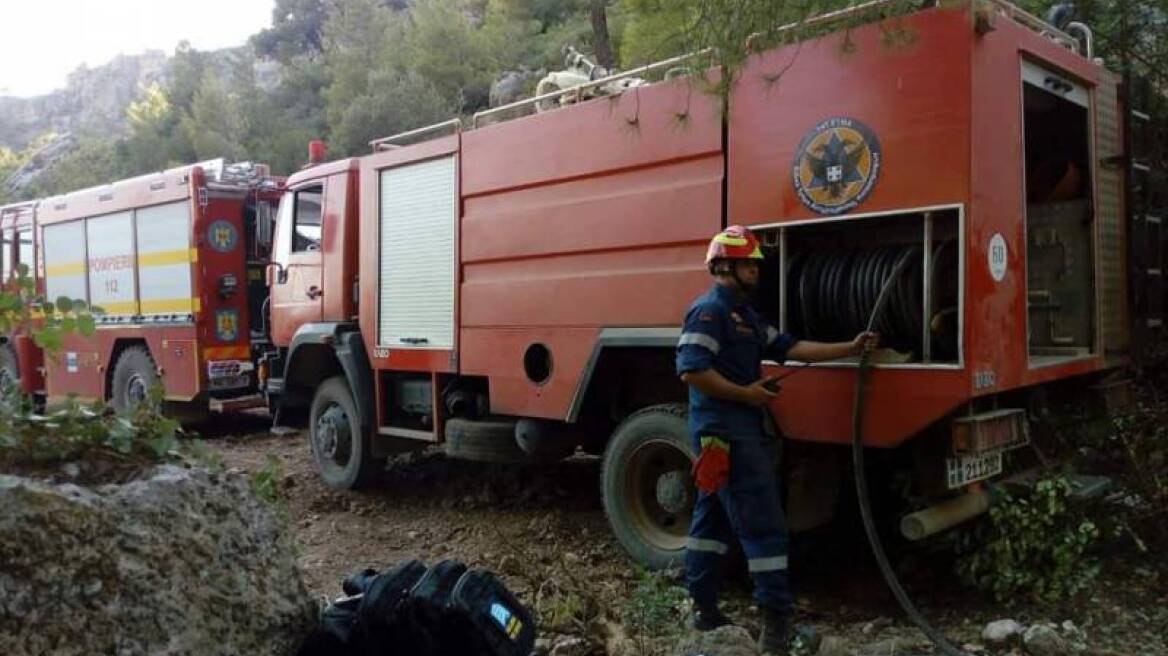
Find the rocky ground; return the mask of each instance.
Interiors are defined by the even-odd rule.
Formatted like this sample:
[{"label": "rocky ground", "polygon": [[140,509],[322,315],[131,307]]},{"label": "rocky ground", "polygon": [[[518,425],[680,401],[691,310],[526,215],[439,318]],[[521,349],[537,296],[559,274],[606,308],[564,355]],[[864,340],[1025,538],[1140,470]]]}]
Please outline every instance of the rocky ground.
[{"label": "rocky ground", "polygon": [[[266,432],[266,418],[255,417],[203,428],[210,447],[230,466],[263,473],[274,482],[295,530],[310,591],[322,599],[339,595],[342,577],[365,567],[381,568],[417,557],[432,562],[449,557],[494,570],[535,610],[540,621],[540,648],[556,656],[599,654],[755,653],[744,633],[729,631],[713,638],[718,647],[712,651],[685,630],[685,597],[675,573],[654,576],[635,569],[608,531],[598,492],[598,460],[581,457],[544,467],[496,466],[447,460],[439,452],[397,457],[374,489],[358,493],[337,493],[326,488],[315,474],[306,440],[300,433],[274,437]],[[1131,552],[1109,557],[1096,590],[1060,606],[1023,601],[1002,605],[961,587],[942,556],[902,553],[898,559],[907,588],[925,616],[968,653],[994,655],[1093,654],[1097,656],[1168,656],[1168,566],[1159,558]],[[905,619],[874,567],[860,532],[837,527],[818,535],[795,537],[792,558],[799,624],[804,625],[804,652],[826,656],[942,653]],[[744,575],[740,575],[726,595],[730,615],[753,634],[758,626]]]}]

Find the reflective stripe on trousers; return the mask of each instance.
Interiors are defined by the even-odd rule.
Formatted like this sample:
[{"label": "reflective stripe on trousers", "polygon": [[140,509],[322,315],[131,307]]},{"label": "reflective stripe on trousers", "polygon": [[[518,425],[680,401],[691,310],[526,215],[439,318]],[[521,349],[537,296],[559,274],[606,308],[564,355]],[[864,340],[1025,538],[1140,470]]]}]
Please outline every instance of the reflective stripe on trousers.
[{"label": "reflective stripe on trousers", "polygon": [[[792,599],[788,579],[788,538],[779,498],[769,439],[758,434],[749,438],[730,437],[730,472],[728,484],[716,494],[698,493],[690,528],[685,562],[688,588],[695,602],[701,606],[715,603],[721,586],[722,570],[729,543],[735,539],[741,544],[754,585],[754,598],[757,605],[784,613],[791,612]],[[698,451],[697,438],[692,446]]]}]

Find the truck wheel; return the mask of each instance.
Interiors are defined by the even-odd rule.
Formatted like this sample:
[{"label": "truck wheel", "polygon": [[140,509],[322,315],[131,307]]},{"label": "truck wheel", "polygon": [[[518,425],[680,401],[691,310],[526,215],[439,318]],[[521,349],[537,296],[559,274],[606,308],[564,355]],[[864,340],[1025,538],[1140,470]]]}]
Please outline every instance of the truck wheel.
[{"label": "truck wheel", "polygon": [[601,488],[605,511],[614,534],[635,561],[651,569],[662,569],[682,565],[693,504],[696,495],[690,472],[694,458],[689,443],[685,407],[676,403],[650,406],[633,414],[618,426],[606,449],[601,472]]},{"label": "truck wheel", "polygon": [[111,401],[116,412],[124,412],[132,410],[148,399],[149,392],[159,381],[156,365],[146,348],[139,346],[132,346],[123,350],[119,356],[113,371],[111,385]]},{"label": "truck wheel", "polygon": [[369,436],[362,430],[360,416],[345,376],[335,376],[326,380],[317,388],[311,405],[309,427],[311,447],[317,469],[326,484],[334,489],[355,489],[366,486],[375,480],[384,469],[385,459],[372,457]]},{"label": "truck wheel", "polygon": [[449,457],[471,461],[504,464],[531,462],[532,460],[518,445],[515,435],[516,421],[496,418],[489,418],[478,420],[456,418],[447,420],[444,431],[445,440],[444,444],[445,452]]}]

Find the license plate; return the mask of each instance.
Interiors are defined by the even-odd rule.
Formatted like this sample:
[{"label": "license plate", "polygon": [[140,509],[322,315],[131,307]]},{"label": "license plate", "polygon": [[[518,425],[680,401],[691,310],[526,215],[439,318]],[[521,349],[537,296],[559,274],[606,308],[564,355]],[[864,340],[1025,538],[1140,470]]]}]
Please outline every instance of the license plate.
[{"label": "license plate", "polygon": [[977,454],[946,459],[947,467],[947,484],[950,489],[961,487],[969,483],[991,477],[1003,471],[1002,450]]},{"label": "license plate", "polygon": [[249,375],[245,375],[218,377],[209,379],[209,388],[213,390],[232,389],[242,387],[247,387],[250,383]]}]

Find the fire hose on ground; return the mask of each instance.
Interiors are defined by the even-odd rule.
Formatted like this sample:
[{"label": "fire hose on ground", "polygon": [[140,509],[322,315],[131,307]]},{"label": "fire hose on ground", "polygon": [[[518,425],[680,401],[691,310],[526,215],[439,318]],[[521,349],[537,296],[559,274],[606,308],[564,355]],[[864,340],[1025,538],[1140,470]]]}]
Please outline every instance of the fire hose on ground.
[{"label": "fire hose on ground", "polygon": [[[886,583],[910,620],[947,656],[970,656],[957,648],[926,620],[911,601],[892,568],[876,529],[870,504],[863,450],[863,415],[867,375],[870,369],[869,355],[866,349],[861,352],[856,378],[853,412],[853,428],[852,451],[856,491],[864,527],[870,545]],[[889,297],[889,292],[912,257],[912,252],[908,251],[901,256],[884,280],[875,304],[867,322],[866,328],[869,332],[876,326],[878,317]]]}]

